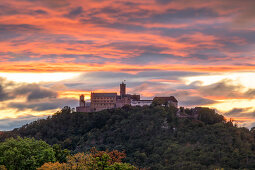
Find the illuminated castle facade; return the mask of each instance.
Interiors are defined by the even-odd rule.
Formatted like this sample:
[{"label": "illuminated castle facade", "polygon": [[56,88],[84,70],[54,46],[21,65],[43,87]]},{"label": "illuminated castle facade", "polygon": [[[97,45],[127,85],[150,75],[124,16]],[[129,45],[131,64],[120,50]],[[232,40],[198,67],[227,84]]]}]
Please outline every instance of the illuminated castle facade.
[{"label": "illuminated castle facade", "polygon": [[79,106],[75,108],[77,112],[95,112],[107,109],[118,108],[120,108],[126,105],[135,106],[146,106],[151,105],[153,101],[157,102],[162,105],[171,105],[175,107],[178,107],[178,101],[173,96],[167,97],[156,97],[152,100],[140,100],[140,95],[136,95],[136,94],[132,95],[126,93],[126,85],[123,81],[120,85],[120,96],[116,93],[97,93],[91,92],[91,102],[86,104],[85,100],[84,95],[80,96]]}]

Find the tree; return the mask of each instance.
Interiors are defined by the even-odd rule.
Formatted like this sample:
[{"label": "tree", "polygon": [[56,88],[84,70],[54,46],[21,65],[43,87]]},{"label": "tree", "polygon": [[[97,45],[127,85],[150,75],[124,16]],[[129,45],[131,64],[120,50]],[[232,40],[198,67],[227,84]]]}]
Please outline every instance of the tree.
[{"label": "tree", "polygon": [[8,139],[4,142],[0,143],[0,165],[5,165],[6,169],[12,170],[35,169],[41,166],[42,165],[46,162],[52,162],[56,161],[55,154],[53,148],[45,142],[41,140],[37,140],[29,138],[23,138],[19,137],[16,139],[12,138]]},{"label": "tree", "polygon": [[7,170],[5,166],[4,165],[0,165],[0,170]]},{"label": "tree", "polygon": [[55,153],[55,157],[58,162],[62,163],[67,161],[67,158],[66,160],[67,156],[71,155],[70,154],[70,151],[66,149],[62,150],[61,145],[57,144],[54,144],[53,147],[53,149]]},{"label": "tree", "polygon": [[200,120],[206,123],[207,124],[214,124],[216,123],[225,122],[225,120],[224,116],[220,115],[215,112],[216,111],[208,108],[194,108],[197,110],[198,116],[198,120]]},{"label": "tree", "polygon": [[80,170],[84,169],[107,170],[133,170],[137,169],[137,168],[128,163],[124,163],[120,162],[125,158],[125,153],[121,152],[115,150],[110,152],[108,151],[99,151],[94,148],[92,148],[89,153],[86,154],[82,153],[78,153],[72,156],[68,156],[67,158],[67,162],[65,163],[61,163],[57,162],[53,163],[46,163],[39,168],[37,169],[40,170],[46,170],[44,169],[51,170],[67,170],[71,169]]},{"label": "tree", "polygon": [[255,139],[255,127],[252,127],[250,131],[253,135]]}]

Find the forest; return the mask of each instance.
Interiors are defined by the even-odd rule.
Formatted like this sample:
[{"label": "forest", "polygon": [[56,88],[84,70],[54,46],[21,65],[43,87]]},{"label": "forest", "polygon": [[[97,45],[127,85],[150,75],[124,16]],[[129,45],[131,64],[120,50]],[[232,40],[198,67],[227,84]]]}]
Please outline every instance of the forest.
[{"label": "forest", "polygon": [[[230,121],[226,121],[222,115],[217,114],[214,110],[207,108],[200,109],[197,118],[179,118],[177,115],[177,109],[173,107],[168,107],[156,105],[151,106],[137,107],[126,106],[122,108],[105,110],[99,112],[85,113],[71,112],[71,109],[64,109],[45,119],[38,120],[13,130],[0,135],[0,141],[3,143],[10,138],[21,139],[26,138],[44,141],[50,146],[59,147],[58,151],[62,156],[62,160],[53,157],[52,164],[56,162],[68,164],[68,162],[71,158],[65,159],[67,152],[73,157],[78,154],[87,153],[91,153],[91,148],[95,148],[99,152],[105,152],[109,153],[115,151],[125,154],[122,160],[128,168],[140,168],[161,170],[168,169],[218,169],[222,168],[227,169],[255,169],[255,128],[249,129],[235,125]],[[186,114],[192,114],[193,109],[185,109]],[[3,156],[0,153],[0,164]]]}]

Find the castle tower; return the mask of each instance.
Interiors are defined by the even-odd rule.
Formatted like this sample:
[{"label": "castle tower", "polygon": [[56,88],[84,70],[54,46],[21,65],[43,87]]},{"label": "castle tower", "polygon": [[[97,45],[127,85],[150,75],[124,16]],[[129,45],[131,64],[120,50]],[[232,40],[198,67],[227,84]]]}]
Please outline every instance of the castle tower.
[{"label": "castle tower", "polygon": [[123,97],[126,95],[126,85],[123,81],[120,85],[120,96]]},{"label": "castle tower", "polygon": [[79,104],[80,107],[85,107],[85,102],[84,95],[80,95],[80,99]]}]

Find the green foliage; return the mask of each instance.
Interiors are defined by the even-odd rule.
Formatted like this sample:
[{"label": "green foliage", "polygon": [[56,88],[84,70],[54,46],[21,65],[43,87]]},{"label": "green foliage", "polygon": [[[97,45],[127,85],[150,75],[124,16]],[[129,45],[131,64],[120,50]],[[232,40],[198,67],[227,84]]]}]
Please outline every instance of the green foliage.
[{"label": "green foliage", "polygon": [[197,112],[198,116],[198,120],[200,120],[208,124],[213,124],[223,122],[225,121],[224,116],[220,115],[215,112],[216,111],[208,108],[199,108],[199,110]]},{"label": "green foliage", "polygon": [[57,144],[55,144],[54,143],[53,148],[55,155],[56,160],[61,163],[65,162],[67,161],[66,157],[70,155],[70,151],[66,149],[62,150],[62,149],[61,145]]},{"label": "green foliage", "polygon": [[185,113],[189,115],[197,114],[197,118],[178,118],[176,112],[178,111],[172,107],[164,107],[156,105],[148,107],[130,107],[126,106],[121,109],[113,109],[92,113],[72,113],[66,110],[57,113],[45,120],[39,120],[15,130],[11,132],[5,133],[2,137],[19,135],[25,137],[33,137],[44,140],[51,145],[55,144],[59,144],[66,149],[70,149],[72,153],[87,152],[93,146],[100,150],[115,150],[124,151],[127,155],[124,161],[140,167],[155,169],[233,169],[255,169],[255,130],[250,131],[245,128],[240,128],[233,126],[232,122],[226,122],[223,116],[219,115],[213,110],[206,108],[201,108],[194,112],[194,109],[185,109]]},{"label": "green foliage", "polygon": [[105,168],[105,170],[133,170],[137,169],[137,168],[128,163],[113,163],[115,164],[111,165],[110,166]]},{"label": "green foliage", "polygon": [[7,169],[11,170],[21,169],[19,170],[28,169],[35,169],[40,166],[46,162],[56,161],[55,157],[54,152],[52,147],[45,142],[41,140],[37,140],[28,138],[22,138],[18,137],[17,139],[11,138],[2,143],[0,143],[0,164],[5,165]]}]

